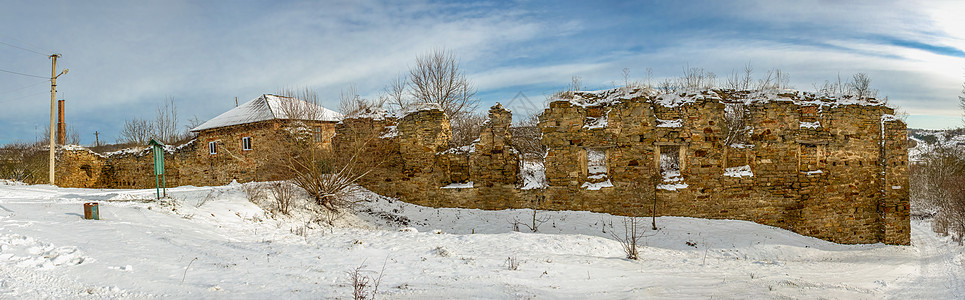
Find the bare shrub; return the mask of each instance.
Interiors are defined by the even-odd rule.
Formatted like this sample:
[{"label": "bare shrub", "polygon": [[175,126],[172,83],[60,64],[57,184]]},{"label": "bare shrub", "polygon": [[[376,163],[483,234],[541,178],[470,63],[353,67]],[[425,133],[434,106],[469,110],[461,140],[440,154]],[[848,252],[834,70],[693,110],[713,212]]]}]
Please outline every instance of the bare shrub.
[{"label": "bare shrub", "polygon": [[547,147],[541,143],[542,136],[542,132],[538,125],[540,114],[532,114],[527,118],[510,128],[511,136],[511,146],[518,151],[525,157],[530,158],[541,158],[547,153]]},{"label": "bare shrub", "polygon": [[639,260],[638,244],[644,236],[644,229],[642,229],[636,217],[624,217],[623,222],[624,232],[622,236],[611,230],[610,235],[619,242],[620,242],[627,259],[635,260]]},{"label": "bare shrub", "polygon": [[297,194],[297,187],[286,181],[278,181],[270,183],[268,191],[269,190],[275,200],[278,210],[283,214],[289,214],[293,202],[296,198]]},{"label": "bare shrub", "polygon": [[255,203],[259,203],[266,195],[266,190],[265,186],[261,183],[255,182],[250,182],[241,185],[241,191],[245,194],[246,198],[249,202]]},{"label": "bare shrub", "polygon": [[847,83],[847,86],[852,95],[854,95],[860,98],[872,98],[877,97],[877,90],[871,88],[871,79],[867,74],[863,73],[857,73],[852,76],[852,80]]},{"label": "bare shrub", "polygon": [[509,256],[506,261],[506,265],[507,269],[513,271],[518,270],[520,263],[520,262],[516,257],[512,256]]},{"label": "bare shrub", "polygon": [[373,277],[368,275],[364,275],[365,262],[363,261],[361,265],[346,273],[352,285],[353,290],[352,293],[353,299],[357,300],[370,299],[375,299],[378,293],[378,289],[383,277],[385,269],[385,263],[383,266],[377,277]]},{"label": "bare shrub", "polygon": [[742,73],[738,73],[737,71],[732,72],[732,76],[728,77],[725,83],[725,87],[729,89],[742,91],[745,90],[750,90],[753,80],[752,76],[753,68],[750,63],[746,64]]},{"label": "bare shrub", "polygon": [[954,146],[944,146],[938,143],[932,150],[920,155],[920,161],[911,167],[911,174],[912,194],[918,198],[912,201],[919,206],[915,208],[917,214],[930,215],[934,211],[933,230],[938,233],[950,236],[961,245],[965,236],[965,150]]},{"label": "bare shrub", "polygon": [[29,143],[11,143],[3,146],[0,150],[0,178],[29,183],[33,183],[46,182],[47,178],[48,166],[47,152],[41,143],[27,144]]},{"label": "bare shrub", "polygon": [[676,85],[684,89],[708,89],[716,87],[716,75],[712,72],[708,72],[701,68],[689,66],[683,69],[683,74],[677,81]]},{"label": "bare shrub", "polygon": [[460,147],[469,145],[479,138],[483,125],[487,118],[479,114],[469,113],[462,116],[462,117],[451,119],[450,121],[452,133],[452,137],[450,140],[450,147]]}]

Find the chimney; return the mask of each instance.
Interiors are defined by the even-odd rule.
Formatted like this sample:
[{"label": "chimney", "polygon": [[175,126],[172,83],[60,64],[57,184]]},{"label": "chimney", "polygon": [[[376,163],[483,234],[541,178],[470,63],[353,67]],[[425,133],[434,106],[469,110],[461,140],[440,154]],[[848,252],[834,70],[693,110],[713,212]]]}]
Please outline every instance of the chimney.
[{"label": "chimney", "polygon": [[64,112],[65,114],[65,100],[58,100],[58,121],[56,135],[57,133],[57,143],[64,146],[66,137],[65,119]]}]

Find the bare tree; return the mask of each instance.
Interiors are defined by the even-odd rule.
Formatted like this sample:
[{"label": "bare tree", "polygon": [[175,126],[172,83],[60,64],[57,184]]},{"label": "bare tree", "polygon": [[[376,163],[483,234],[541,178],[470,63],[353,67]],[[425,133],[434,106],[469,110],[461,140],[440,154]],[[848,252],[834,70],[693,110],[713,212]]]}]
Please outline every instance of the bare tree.
[{"label": "bare tree", "polygon": [[322,117],[324,110],[320,105],[317,93],[315,90],[308,88],[297,89],[293,88],[286,88],[279,92],[281,97],[290,98],[286,101],[280,101],[279,113],[293,120],[316,120]]},{"label": "bare tree", "polygon": [[145,119],[133,118],[126,121],[120,131],[119,134],[118,142],[139,145],[146,145],[152,132],[151,122]]},{"label": "bare tree", "polygon": [[407,96],[406,88],[408,84],[408,82],[405,76],[400,75],[384,87],[382,98],[384,98],[383,102],[387,104],[392,111],[402,111],[406,110],[410,102]]},{"label": "bare tree", "polygon": [[747,111],[747,106],[742,103],[726,103],[724,111],[725,132],[724,133],[726,136],[724,142],[725,145],[732,146],[746,143],[750,132],[751,128],[747,123],[748,114]]},{"label": "bare tree", "polygon": [[440,105],[445,113],[452,119],[458,119],[476,109],[479,101],[475,98],[476,90],[462,71],[453,53],[440,48],[417,58],[415,66],[409,69],[409,94],[415,101],[427,103],[435,103]]},{"label": "bare tree", "polygon": [[169,144],[175,143],[183,138],[182,131],[179,130],[179,122],[177,110],[173,98],[170,98],[157,107],[157,113],[154,121],[151,125],[153,138],[159,139],[162,143]]},{"label": "bare tree", "polygon": [[373,112],[381,110],[388,98],[384,96],[374,100],[367,100],[358,95],[357,88],[353,83],[346,89],[340,91],[340,95],[339,110],[345,118],[353,117],[361,114]]},{"label": "bare tree", "polygon": [[961,244],[965,235],[965,150],[955,146],[947,146],[937,142],[931,150],[924,153],[920,156],[920,161],[912,166],[911,178],[912,182],[912,192],[917,198],[916,203],[920,206],[915,210],[930,210],[924,215],[928,215],[934,211],[933,230],[938,233],[946,235],[951,235],[954,240]]}]

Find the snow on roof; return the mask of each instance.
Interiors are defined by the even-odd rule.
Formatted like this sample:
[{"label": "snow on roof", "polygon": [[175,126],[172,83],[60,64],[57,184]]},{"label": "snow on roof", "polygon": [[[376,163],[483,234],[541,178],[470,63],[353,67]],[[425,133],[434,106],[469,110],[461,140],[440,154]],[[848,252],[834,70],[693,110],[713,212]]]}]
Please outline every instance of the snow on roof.
[{"label": "snow on roof", "polygon": [[[196,132],[209,129],[243,124],[276,119],[310,119],[320,121],[328,121],[337,122],[342,118],[341,114],[323,107],[295,98],[264,94],[258,97],[205,122],[190,131]],[[316,115],[313,117],[298,117],[303,112],[308,112],[307,115]]]}]

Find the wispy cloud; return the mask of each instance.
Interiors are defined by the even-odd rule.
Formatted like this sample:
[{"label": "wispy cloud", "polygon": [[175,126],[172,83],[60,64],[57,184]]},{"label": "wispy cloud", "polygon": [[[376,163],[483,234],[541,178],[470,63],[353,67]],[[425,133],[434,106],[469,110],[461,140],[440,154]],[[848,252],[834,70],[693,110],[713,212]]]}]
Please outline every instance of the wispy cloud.
[{"label": "wispy cloud", "polygon": [[[605,88],[622,79],[620,69],[631,68],[631,75],[640,80],[651,67],[655,80],[679,74],[682,66],[699,66],[723,76],[749,62],[761,73],[777,67],[791,75],[793,85],[806,90],[827,79],[863,72],[872,76],[875,87],[911,113],[948,116],[959,112],[955,104],[965,70],[965,25],[960,14],[965,8],[960,0],[920,3],[901,1],[847,2],[825,1],[698,1],[694,2],[636,1],[603,4],[569,0],[551,5],[526,1],[451,3],[431,1],[364,1],[299,1],[214,3],[182,1],[77,3],[69,1],[20,2],[9,4],[0,13],[0,27],[14,29],[0,33],[0,40],[44,52],[54,49],[65,54],[60,65],[72,70],[59,81],[61,95],[70,101],[68,119],[91,142],[95,130],[111,136],[126,118],[149,115],[160,101],[173,96],[185,116],[212,117],[234,105],[234,96],[245,100],[286,87],[312,87],[332,106],[340,90],[354,83],[363,95],[375,96],[388,81],[406,70],[416,56],[434,48],[446,47],[459,55],[464,68],[478,86],[485,105],[508,100],[521,91],[535,98],[566,86],[572,76],[581,76],[588,88]],[[49,99],[42,79],[0,74],[0,126],[10,129],[0,133],[0,143],[33,137],[34,128],[46,118]],[[50,61],[43,55],[0,45],[0,69],[47,76]]]}]

